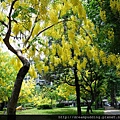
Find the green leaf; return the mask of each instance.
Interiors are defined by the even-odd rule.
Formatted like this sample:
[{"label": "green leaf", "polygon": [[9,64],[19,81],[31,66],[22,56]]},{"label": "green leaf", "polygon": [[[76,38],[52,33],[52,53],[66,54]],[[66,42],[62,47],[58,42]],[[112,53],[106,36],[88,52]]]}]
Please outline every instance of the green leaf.
[{"label": "green leaf", "polygon": [[16,18],[19,14],[19,12],[23,9],[20,5],[17,10],[16,9],[12,15],[12,18]]},{"label": "green leaf", "polygon": [[27,9],[32,13],[36,14],[37,12],[34,8],[30,7]]},{"label": "green leaf", "polygon": [[20,11],[19,9],[17,10],[12,14],[12,18],[16,18],[18,15]]}]

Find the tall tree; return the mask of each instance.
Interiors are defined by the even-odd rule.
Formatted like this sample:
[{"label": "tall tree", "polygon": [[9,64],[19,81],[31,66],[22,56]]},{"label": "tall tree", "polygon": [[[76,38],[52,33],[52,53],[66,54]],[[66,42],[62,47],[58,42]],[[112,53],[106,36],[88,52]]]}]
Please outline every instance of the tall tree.
[{"label": "tall tree", "polygon": [[[98,36],[96,40],[96,41],[99,45],[99,47],[108,53],[113,52],[111,53],[118,54],[119,54],[120,51],[119,46],[119,40],[120,36],[119,31],[119,26],[120,22],[119,20],[120,16],[119,3],[120,5],[119,1],[115,0],[102,0],[96,1],[98,0],[93,0],[91,1],[87,0],[84,5],[86,6],[86,10],[89,18],[95,23],[96,27],[99,31],[97,35]],[[108,87],[111,86],[113,90],[111,91],[116,91],[115,88],[116,88],[115,82],[119,83],[119,79],[115,79],[117,78],[115,77],[119,78],[118,77],[115,72],[116,71],[115,69],[110,67],[110,72],[112,69],[112,73],[115,73],[114,78],[112,75],[112,80],[108,79]],[[113,95],[114,97],[116,93],[114,92],[111,92],[112,99],[112,106],[115,100],[115,96],[114,99],[113,101]],[[112,94],[114,93],[114,95]]]},{"label": "tall tree", "polygon": [[[9,115],[15,115],[16,111],[16,106],[20,91],[22,83],[23,80],[29,69],[30,65],[30,64],[27,58],[29,58],[29,60],[34,59],[35,62],[40,60],[40,56],[39,55],[41,52],[40,48],[42,43],[43,45],[48,40],[44,40],[48,38],[44,38],[43,44],[41,39],[40,40],[41,35],[41,33],[44,36],[48,36],[48,32],[44,34],[43,34],[42,33],[46,31],[46,30],[50,29],[49,33],[53,36],[58,39],[62,37],[63,31],[62,31],[64,27],[61,23],[67,21],[69,22],[67,23],[72,25],[72,32],[73,34],[76,27],[75,25],[79,24],[79,20],[81,21],[81,20],[85,22],[87,24],[86,16],[85,11],[82,6],[81,2],[72,0],[66,1],[67,0],[58,1],[60,0],[55,1],[51,1],[47,0],[46,1],[42,0],[43,1],[36,0],[30,1],[32,0],[22,0],[24,1],[18,0],[5,0],[7,1],[2,0],[0,3],[0,25],[1,23],[0,29],[1,31],[0,36],[0,40],[3,41],[6,46],[11,52],[15,54],[22,63],[23,65],[19,70],[16,79],[11,97],[8,104],[7,113]],[[64,17],[64,14],[65,15],[71,11],[72,10],[74,14],[69,16],[69,18]],[[48,46],[45,46],[41,49],[44,49],[47,54],[48,49]],[[49,67],[45,66],[44,65],[44,70],[47,71]],[[76,14],[77,14],[79,19],[76,21],[75,13]],[[40,70],[40,66],[42,68],[39,62],[38,63],[38,70]],[[24,53],[27,53],[27,56],[23,56]],[[63,61],[65,61],[64,56],[63,57]],[[70,31],[68,35],[71,35]],[[70,42],[73,42],[72,38]],[[34,56],[38,54],[38,57]],[[54,52],[55,48],[53,51]]]},{"label": "tall tree", "polygon": [[[40,0],[42,1],[36,0],[5,0],[7,1],[2,0],[0,3],[0,25],[1,23],[0,30],[0,40],[3,41],[7,48],[18,57],[18,64],[22,62],[23,66],[20,66],[16,79],[11,97],[9,101],[7,111],[8,115],[15,115],[16,111],[16,106],[21,88],[22,82],[29,69],[30,69],[29,73],[30,73],[32,77],[36,77],[36,74],[34,70],[36,68],[40,73],[49,71],[49,69],[53,69],[61,63],[64,67],[69,67],[75,68],[75,75],[81,72],[81,68],[84,69],[87,62],[85,58],[79,59],[83,53],[84,49],[89,57],[91,56],[88,54],[92,52],[91,48],[95,45],[93,41],[96,37],[96,33],[94,30],[94,25],[86,16],[86,12],[83,6],[81,1],[77,0],[56,0],[52,1],[48,0]],[[30,62],[33,64],[33,61],[37,64],[33,65],[30,68]],[[48,38],[51,38],[55,41],[51,42]],[[98,61],[95,59],[96,63]],[[76,83],[78,82],[76,78]]]}]

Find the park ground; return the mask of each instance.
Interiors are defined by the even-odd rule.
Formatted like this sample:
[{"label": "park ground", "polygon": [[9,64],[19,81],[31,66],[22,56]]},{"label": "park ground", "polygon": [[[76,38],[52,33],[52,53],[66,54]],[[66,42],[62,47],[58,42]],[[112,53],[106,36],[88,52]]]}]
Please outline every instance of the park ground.
[{"label": "park ground", "polygon": [[[65,107],[63,108],[55,108],[51,109],[39,110],[36,108],[29,109],[25,110],[19,110],[17,111],[17,115],[77,115],[77,108],[75,107]],[[93,109],[93,113],[90,114],[92,115],[120,115],[120,109],[117,109],[113,107],[107,106],[106,107],[96,110]],[[82,115],[86,115],[86,107],[82,107]],[[5,111],[0,111],[0,115],[3,115]]]},{"label": "park ground", "polygon": [[[68,120],[66,119],[70,120],[68,119],[72,120],[69,117],[73,115],[73,118],[76,114],[77,116],[77,108],[75,107],[66,107],[62,108],[56,108],[43,110],[39,110],[36,108],[29,109],[25,110],[18,110],[17,113],[18,116],[16,117],[18,117],[17,120],[23,120],[24,117],[24,120],[40,120],[38,119],[43,120],[61,120],[65,119]],[[118,109],[116,109],[112,107],[107,106],[105,107],[103,108],[105,109],[102,108],[98,110],[94,110],[93,108],[93,113],[89,115],[101,116],[102,115],[108,116],[109,115],[118,115],[119,117],[120,113],[120,110]],[[87,115],[85,114],[86,112],[86,107],[82,107],[82,115]],[[0,111],[0,115],[2,115],[3,115],[4,111]],[[0,120],[4,120],[4,115],[3,118],[0,116],[1,117]],[[24,116],[21,116],[22,115]]]},{"label": "park ground", "polygon": [[[17,110],[17,113],[15,114],[20,115],[77,115],[77,108],[75,107],[66,107],[62,108],[58,108],[48,109],[42,110],[44,109],[39,110],[36,108],[29,109],[25,110]],[[98,110],[94,110],[93,108],[93,113],[90,113],[94,115],[100,114],[98,115],[103,115],[104,113],[104,108],[102,108]],[[82,107],[82,114],[85,115],[86,113],[86,108],[88,107],[84,106],[86,107]],[[4,113],[4,111],[0,111],[0,115],[3,115]]]}]

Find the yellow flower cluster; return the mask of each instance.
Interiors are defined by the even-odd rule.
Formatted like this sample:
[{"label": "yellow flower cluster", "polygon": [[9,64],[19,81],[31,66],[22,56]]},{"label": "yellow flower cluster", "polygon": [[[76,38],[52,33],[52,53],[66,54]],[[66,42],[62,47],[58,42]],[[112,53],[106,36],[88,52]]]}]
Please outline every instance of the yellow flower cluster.
[{"label": "yellow flower cluster", "polygon": [[46,74],[49,70],[49,66],[43,66],[43,69]]},{"label": "yellow flower cluster", "polygon": [[31,46],[31,47],[28,52],[27,54],[28,58],[33,58],[35,56],[36,50],[35,45]]},{"label": "yellow flower cluster", "polygon": [[100,16],[101,18],[105,23],[106,19],[106,11],[102,10],[100,10]]},{"label": "yellow flower cluster", "polygon": [[[50,57],[50,61],[53,65],[54,63],[54,66],[56,66],[61,63],[66,64],[64,63],[68,63],[71,58],[71,49],[70,51],[71,46],[68,42],[64,40],[64,36],[61,42],[63,44],[61,45],[55,44],[53,43],[50,50],[50,55],[51,53]],[[57,56],[55,57],[53,57],[57,54],[58,54],[58,58]]]},{"label": "yellow flower cluster", "polygon": [[37,78],[37,73],[35,69],[35,66],[33,65],[31,65],[29,71],[28,71],[31,77],[33,78]]},{"label": "yellow flower cluster", "polygon": [[7,5],[5,1],[4,0],[1,4],[1,5],[3,8],[4,9],[8,8],[7,7]]},{"label": "yellow flower cluster", "polygon": [[52,8],[53,9],[49,10],[48,15],[49,13],[49,18],[52,24],[53,23],[57,23],[58,21],[58,11],[57,11]]},{"label": "yellow flower cluster", "polygon": [[19,57],[13,57],[10,62],[14,67],[17,71],[22,67],[22,62],[17,58]]},{"label": "yellow flower cluster", "polygon": [[42,73],[42,70],[44,66],[44,62],[43,61],[39,61],[36,63],[36,67],[39,73]]},{"label": "yellow flower cluster", "polygon": [[109,30],[108,31],[108,37],[110,40],[114,39],[114,32],[112,28]]},{"label": "yellow flower cluster", "polygon": [[88,62],[86,58],[84,57],[81,63],[79,59],[77,62],[77,68],[80,73],[81,71],[81,70],[86,68],[86,66],[87,62]]},{"label": "yellow flower cluster", "polygon": [[58,91],[58,95],[67,99],[69,99],[67,98],[71,95],[75,95],[76,91],[75,93],[75,87],[71,86],[67,85],[69,84],[64,83],[64,84],[58,86],[57,91]]},{"label": "yellow flower cluster", "polygon": [[4,17],[2,12],[0,12],[0,21],[3,21]]},{"label": "yellow flower cluster", "polygon": [[[57,25],[53,27],[50,29],[47,30],[47,32],[46,30],[44,34],[47,36],[51,36],[56,39],[60,39],[62,35],[63,31],[63,25],[61,24],[60,23],[57,27]],[[52,24],[50,23],[49,22],[47,26],[50,26]],[[52,32],[51,33],[51,31],[52,31]]]},{"label": "yellow flower cluster", "polygon": [[116,11],[120,12],[120,1],[118,0],[110,0],[110,6],[114,13]]},{"label": "yellow flower cluster", "polygon": [[[78,0],[75,1],[75,0],[74,1],[73,3],[73,0],[71,0],[72,4],[72,9],[75,15],[77,13],[79,18],[85,21],[86,19],[86,12],[83,6],[82,7],[82,2]],[[74,6],[75,5],[77,6]]]},{"label": "yellow flower cluster", "polygon": [[38,34],[41,29],[39,21],[38,24],[37,22],[32,33],[32,37],[34,38],[34,36]]},{"label": "yellow flower cluster", "polygon": [[33,95],[32,97],[35,87],[35,83],[34,79],[29,79],[28,81],[24,80],[22,83],[22,85],[19,97],[18,101],[22,103],[27,102],[32,102],[34,101],[30,98],[33,97]]},{"label": "yellow flower cluster", "polygon": [[14,23],[12,31],[13,32],[15,36],[19,34],[19,33],[22,29],[22,27],[20,23]]}]

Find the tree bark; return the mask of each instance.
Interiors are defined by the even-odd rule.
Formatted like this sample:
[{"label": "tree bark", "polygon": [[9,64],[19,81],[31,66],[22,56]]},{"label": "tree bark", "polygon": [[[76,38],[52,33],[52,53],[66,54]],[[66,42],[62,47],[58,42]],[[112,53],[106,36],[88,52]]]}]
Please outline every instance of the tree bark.
[{"label": "tree bark", "polygon": [[75,81],[76,91],[77,105],[77,114],[80,115],[81,115],[81,110],[80,97],[80,86],[78,80],[77,72],[77,68],[75,67],[74,71]]},{"label": "tree bark", "polygon": [[29,62],[27,65],[23,65],[23,66],[19,71],[17,75],[17,76],[14,86],[12,94],[10,99],[8,103],[7,110],[7,114],[10,115],[15,115],[16,113],[16,107],[19,95],[22,83],[23,80],[29,69]]},{"label": "tree bark", "polygon": [[92,114],[92,103],[89,103],[88,101],[87,108],[86,114],[89,115],[91,113],[89,112],[90,110]]}]

